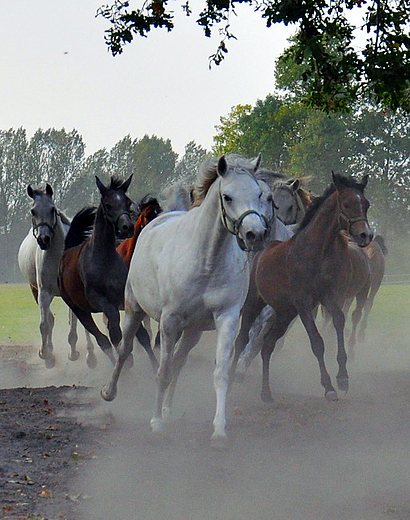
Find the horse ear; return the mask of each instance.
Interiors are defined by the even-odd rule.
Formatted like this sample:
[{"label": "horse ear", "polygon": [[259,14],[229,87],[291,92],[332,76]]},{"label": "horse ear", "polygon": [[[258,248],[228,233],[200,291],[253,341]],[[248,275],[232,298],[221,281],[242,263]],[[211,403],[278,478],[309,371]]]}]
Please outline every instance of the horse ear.
[{"label": "horse ear", "polygon": [[336,188],[341,188],[344,186],[339,175],[337,174],[332,170],[332,181]]},{"label": "horse ear", "polygon": [[34,192],[31,186],[32,185],[28,185],[27,190],[27,192],[30,198],[34,199]]},{"label": "horse ear", "polygon": [[222,155],[218,161],[217,168],[217,174],[223,177],[226,173],[228,169],[227,161],[226,160],[225,155]]},{"label": "horse ear", "polygon": [[299,179],[295,179],[295,180],[291,182],[290,186],[292,190],[296,192],[300,187],[300,181]]},{"label": "horse ear", "polygon": [[47,183],[46,186],[46,192],[51,198],[53,195],[53,190],[50,184]]},{"label": "horse ear", "polygon": [[96,184],[102,196],[106,191],[107,189],[101,181],[98,176],[95,176],[96,180]]},{"label": "horse ear", "polygon": [[367,174],[363,176],[361,183],[362,189],[364,189],[367,185],[369,177],[369,174]]},{"label": "horse ear", "polygon": [[131,176],[122,184],[121,188],[124,192],[125,193],[128,189],[132,179],[133,175],[132,173]]},{"label": "horse ear", "polygon": [[252,164],[254,168],[253,170],[254,174],[258,169],[260,167],[262,156],[261,151],[256,158],[251,161]]}]

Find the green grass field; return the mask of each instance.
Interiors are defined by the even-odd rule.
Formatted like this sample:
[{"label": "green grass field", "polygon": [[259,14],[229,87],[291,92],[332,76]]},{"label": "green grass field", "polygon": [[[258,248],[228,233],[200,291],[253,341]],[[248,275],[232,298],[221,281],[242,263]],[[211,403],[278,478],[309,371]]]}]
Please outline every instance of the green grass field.
[{"label": "green grass field", "polygon": [[[40,344],[39,321],[39,310],[27,284],[0,284],[0,344]],[[378,294],[370,318],[369,325],[373,324],[382,331],[398,329],[408,322],[410,302],[410,285],[383,285]],[[56,332],[60,330],[68,330],[68,309],[60,298],[55,298],[51,306],[56,318]]]}]

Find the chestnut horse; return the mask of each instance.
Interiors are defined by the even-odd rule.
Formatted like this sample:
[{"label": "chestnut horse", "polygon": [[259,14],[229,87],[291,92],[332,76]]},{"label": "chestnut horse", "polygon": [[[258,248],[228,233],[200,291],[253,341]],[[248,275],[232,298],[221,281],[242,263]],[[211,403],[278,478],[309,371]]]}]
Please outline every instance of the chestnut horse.
[{"label": "chestnut horse", "polygon": [[135,223],[133,236],[120,243],[117,247],[117,251],[124,261],[128,269],[130,264],[137,240],[143,228],[152,220],[162,212],[162,209],[157,199],[147,195],[142,199],[138,205],[138,217]]},{"label": "chestnut horse", "polygon": [[[96,183],[101,195],[91,236],[84,241],[81,232],[81,226],[76,226],[76,218],[81,218],[81,211],[74,219],[66,237],[65,250],[60,263],[58,281],[61,296],[87,330],[94,335],[98,344],[114,364],[115,360],[112,349],[112,343],[116,348],[122,337],[119,311],[124,305],[124,290],[128,269],[123,260],[116,250],[116,240],[132,237],[134,227],[130,217],[131,200],[125,195],[133,176],[124,182],[111,177],[111,184],[106,187],[96,176]],[[103,312],[107,319],[110,340],[98,328],[92,316],[95,312]]]},{"label": "chestnut horse", "polygon": [[243,374],[256,354],[261,350],[263,365],[262,399],[267,402],[272,400],[269,382],[269,368],[270,358],[278,339],[283,336],[292,320],[299,315],[309,337],[312,350],[318,361],[321,377],[321,383],[325,390],[325,396],[329,399],[337,399],[337,395],[326,368],[324,358],[324,341],[317,328],[314,317],[314,310],[320,304],[324,305],[332,317],[337,336],[338,349],[337,358],[339,369],[337,376],[339,390],[347,391],[348,387],[347,357],[344,344],[344,330],[345,320],[343,312],[338,303],[338,284],[342,271],[348,263],[348,239],[339,232],[343,230],[361,247],[367,246],[373,238],[367,219],[368,202],[363,193],[369,177],[364,177],[361,183],[337,174],[332,174],[332,183],[322,196],[317,198],[309,207],[303,220],[294,236],[286,242],[269,244],[258,258],[255,275],[255,283],[258,296],[257,306],[260,311],[268,304],[264,311],[264,322],[260,325],[260,334],[248,344],[240,356],[237,367],[238,373]]}]

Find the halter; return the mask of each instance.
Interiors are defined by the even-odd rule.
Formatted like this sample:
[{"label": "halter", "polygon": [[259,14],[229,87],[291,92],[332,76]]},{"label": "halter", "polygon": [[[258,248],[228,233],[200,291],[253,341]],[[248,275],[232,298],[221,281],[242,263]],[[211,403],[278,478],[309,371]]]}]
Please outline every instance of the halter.
[{"label": "halter", "polygon": [[108,213],[106,208],[105,205],[101,199],[101,205],[105,219],[116,227],[117,223],[121,216],[125,215],[129,217],[129,212],[124,212],[120,214],[115,217],[111,217]]},{"label": "halter", "polygon": [[[239,237],[239,233],[240,227],[245,217],[251,214],[256,214],[264,223],[266,227],[267,232],[270,233],[271,226],[274,220],[274,203],[272,199],[272,217],[269,219],[264,215],[260,213],[255,210],[248,210],[243,213],[236,219],[234,219],[228,215],[224,206],[222,196],[220,193],[220,204],[223,224],[227,231],[236,236],[239,247],[246,252],[247,250],[243,240]],[[232,228],[231,230],[229,226],[228,221]]]},{"label": "halter", "polygon": [[54,236],[56,227],[57,227],[57,218],[61,215],[55,207],[55,220],[54,225],[51,225],[47,222],[43,221],[37,224],[35,224],[35,220],[33,216],[32,219],[32,229],[33,235],[36,240],[38,240],[39,236],[38,229],[41,227],[46,227],[51,231],[52,237]]},{"label": "halter", "polygon": [[360,217],[356,217],[350,218],[345,215],[342,210],[340,206],[339,194],[338,196],[337,194],[337,200],[339,212],[339,224],[342,230],[343,228],[343,224],[342,226],[341,220],[347,222],[347,229],[345,230],[350,236],[351,234],[351,229],[352,225],[356,223],[356,222],[363,221],[367,222],[367,218],[362,216]]}]

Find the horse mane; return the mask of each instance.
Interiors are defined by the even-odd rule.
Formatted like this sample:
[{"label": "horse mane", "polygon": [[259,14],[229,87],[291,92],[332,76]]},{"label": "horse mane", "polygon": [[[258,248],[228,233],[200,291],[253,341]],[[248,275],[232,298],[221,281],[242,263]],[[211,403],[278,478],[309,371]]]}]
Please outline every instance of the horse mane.
[{"label": "horse mane", "polygon": [[58,213],[63,224],[65,224],[69,226],[71,224],[71,220],[61,211],[59,209]]},{"label": "horse mane", "polygon": [[92,229],[95,221],[97,209],[96,207],[85,207],[74,216],[71,222],[70,227],[66,236],[64,250],[80,245],[91,235]]},{"label": "horse mane", "polygon": [[[201,165],[199,169],[196,181],[194,182],[193,191],[193,195],[194,201],[193,206],[199,206],[204,199],[210,187],[218,177],[217,168],[219,158],[212,158],[212,157],[205,160]],[[248,173],[255,177],[254,170],[255,167],[252,161],[237,154],[227,154],[225,158],[229,168]]]},{"label": "horse mane", "polygon": [[120,178],[116,176],[112,176],[109,188],[112,189],[119,189],[122,185],[124,181]]},{"label": "horse mane", "polygon": [[160,206],[159,202],[158,202],[157,198],[153,197],[149,194],[147,194],[142,198],[138,204],[138,215],[140,215],[143,210],[150,206]]},{"label": "horse mane", "polygon": [[380,247],[384,255],[387,255],[388,253],[388,249],[385,244],[384,239],[381,235],[376,235],[374,238],[374,240]]},{"label": "horse mane", "polygon": [[256,179],[266,182],[272,189],[272,185],[281,182],[286,183],[288,177],[284,174],[277,172],[264,168],[259,168],[254,175]]},{"label": "horse mane", "polygon": [[[322,205],[336,190],[334,183],[333,183],[327,187],[323,195],[314,198],[312,202],[308,206],[304,217],[300,223],[295,234],[299,234],[311,221],[318,210]],[[359,184],[356,180],[351,177],[346,177],[342,175],[338,174],[334,174],[338,181],[342,184],[347,188],[358,188]]]}]

